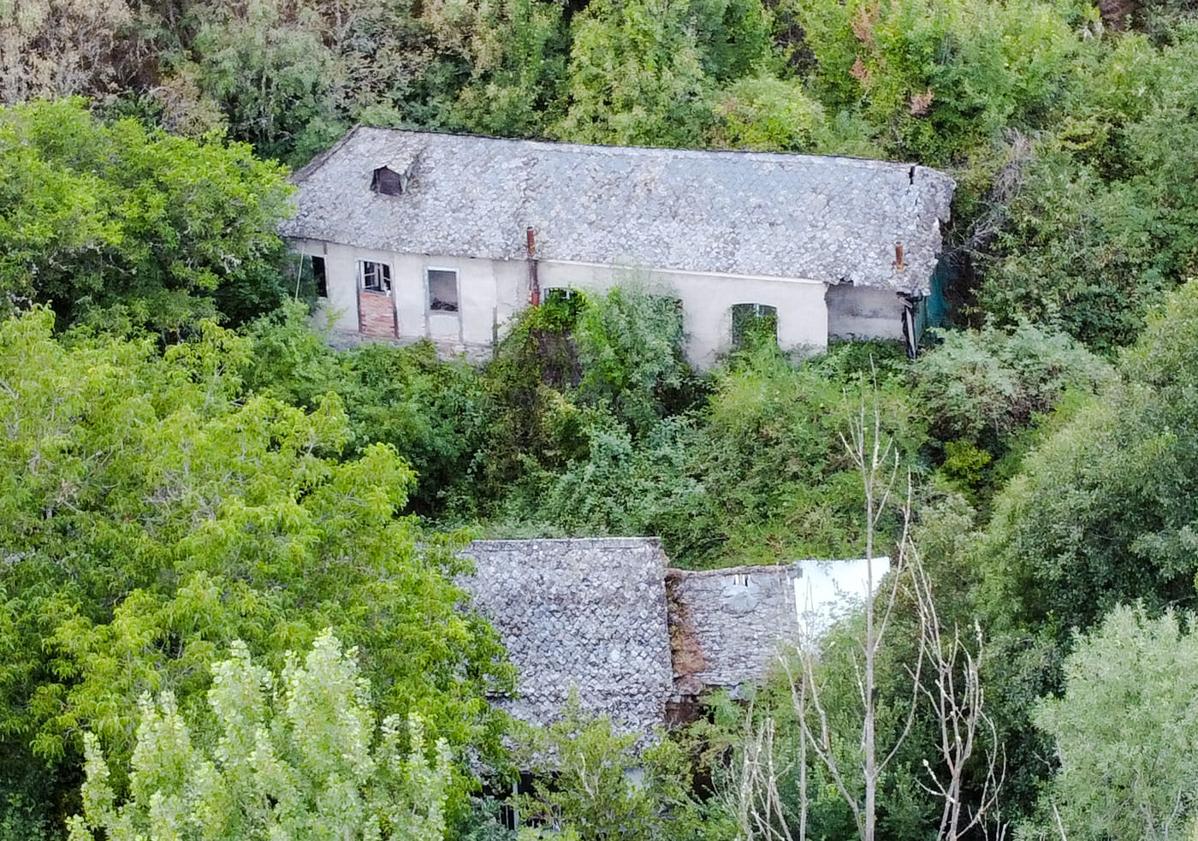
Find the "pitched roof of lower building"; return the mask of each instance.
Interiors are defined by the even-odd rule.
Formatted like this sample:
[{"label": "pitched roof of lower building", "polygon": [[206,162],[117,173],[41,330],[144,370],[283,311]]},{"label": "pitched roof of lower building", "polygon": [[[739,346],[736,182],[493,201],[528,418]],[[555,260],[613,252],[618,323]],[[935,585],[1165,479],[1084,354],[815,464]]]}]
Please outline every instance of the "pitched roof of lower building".
[{"label": "pitched roof of lower building", "polygon": [[646,538],[590,538],[584,539],[492,540],[474,541],[464,553],[474,561],[475,571],[462,581],[475,606],[495,627],[518,674],[517,697],[500,702],[515,717],[540,725],[549,724],[559,714],[572,689],[577,690],[583,710],[608,717],[621,729],[646,735],[664,722],[664,707],[673,685],[667,626],[664,579],[667,561],[658,540]]},{"label": "pitched roof of lower building", "polygon": [[[947,220],[955,183],[948,175],[922,166],[851,158],[769,153],[599,146],[360,127],[298,173],[297,215],[282,227],[285,235],[404,253],[514,260],[526,257],[526,230],[535,229],[539,259],[651,269],[786,278],[887,288],[906,294],[926,294],[941,246],[940,225]],[[400,195],[381,195],[370,190],[374,169],[403,161],[405,187]],[[902,266],[896,265],[896,244],[903,245]]]}]

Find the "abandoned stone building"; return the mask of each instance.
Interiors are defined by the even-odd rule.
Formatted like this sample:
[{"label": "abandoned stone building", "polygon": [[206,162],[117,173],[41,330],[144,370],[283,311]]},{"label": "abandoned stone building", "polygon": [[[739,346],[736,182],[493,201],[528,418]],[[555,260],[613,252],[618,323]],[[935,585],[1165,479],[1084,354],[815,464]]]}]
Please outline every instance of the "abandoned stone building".
[{"label": "abandoned stone building", "polygon": [[948,176],[923,166],[857,159],[769,153],[609,147],[359,127],[295,175],[297,212],[282,230],[315,282],[338,339],[432,340],[441,350],[484,359],[516,312],[558,290],[600,290],[626,280],[678,301],[691,363],[707,366],[734,343],[734,326],[756,318],[774,325],[782,347],[822,348],[834,337],[905,339],[912,347],[924,323],[939,309],[941,226],[947,222],[955,184]]},{"label": "abandoned stone building", "polygon": [[[619,728],[644,735],[694,714],[699,699],[710,690],[724,689],[736,696],[765,678],[787,646],[797,645],[805,633],[822,626],[839,591],[859,591],[863,562],[802,561],[794,564],[697,571],[670,569],[660,542],[652,537],[475,541],[466,551],[476,568],[462,583],[478,609],[496,628],[518,673],[516,696],[495,700],[516,718],[540,725],[552,722],[574,689],[587,712],[608,716]],[[889,565],[886,559],[875,559],[875,575],[881,575]]]}]

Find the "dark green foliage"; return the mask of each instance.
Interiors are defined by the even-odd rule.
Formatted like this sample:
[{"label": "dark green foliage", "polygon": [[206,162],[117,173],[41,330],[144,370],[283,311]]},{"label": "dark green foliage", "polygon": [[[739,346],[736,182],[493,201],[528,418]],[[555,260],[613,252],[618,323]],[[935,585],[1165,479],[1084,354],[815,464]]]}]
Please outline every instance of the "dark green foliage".
[{"label": "dark green foliage", "polygon": [[1195,566],[1192,539],[1198,471],[1198,437],[1193,430],[1195,365],[1193,350],[1198,339],[1198,287],[1189,284],[1170,298],[1164,313],[1152,319],[1141,341],[1120,360],[1119,377],[1026,459],[1026,470],[1001,494],[987,539],[981,548],[988,577],[988,604],[1001,616],[1024,624],[1048,622],[1063,638],[1073,626],[1086,627],[1117,602],[1141,598],[1151,607],[1192,600]]},{"label": "dark green foliage", "polygon": [[1010,220],[997,239],[997,262],[987,266],[977,304],[993,319],[1009,322],[1021,317],[1056,325],[1100,351],[1129,344],[1139,332],[1149,309],[1160,301],[1163,293],[1187,278],[1198,259],[1198,210],[1195,174],[1198,170],[1198,126],[1193,107],[1198,98],[1198,35],[1190,25],[1176,31],[1177,43],[1158,50],[1137,35],[1121,38],[1105,60],[1094,64],[1087,84],[1059,128],[1036,145],[1036,157],[1008,211]]},{"label": "dark green foliage", "polygon": [[329,348],[321,334],[312,330],[304,307],[293,304],[272,317],[253,324],[249,333],[254,345],[246,382],[252,389],[306,408],[315,409],[329,392],[338,395],[346,409],[351,434],[346,452],[359,453],[372,444],[385,443],[404,455],[416,472],[416,483],[408,502],[417,513],[432,514],[456,491],[484,443],[491,418],[489,399],[475,369],[463,362],[438,361],[433,347],[425,342],[401,348],[372,344],[340,353]]},{"label": "dark green foliage", "polygon": [[911,369],[914,396],[929,419],[930,430],[943,475],[957,488],[979,499],[988,498],[1016,469],[1036,425],[1070,395],[1087,396],[1112,379],[1111,367],[1065,334],[1046,332],[1025,322],[1008,331],[990,328],[979,331],[955,331],[939,334],[940,344],[922,355]]}]

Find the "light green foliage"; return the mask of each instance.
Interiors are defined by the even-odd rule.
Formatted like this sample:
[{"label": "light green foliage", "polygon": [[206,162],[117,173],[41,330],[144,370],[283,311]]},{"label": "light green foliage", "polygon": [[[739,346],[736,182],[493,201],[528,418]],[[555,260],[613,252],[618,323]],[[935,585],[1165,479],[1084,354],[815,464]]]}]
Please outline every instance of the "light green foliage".
[{"label": "light green foliage", "polygon": [[52,339],[49,314],[41,310],[0,324],[0,417],[9,433],[0,444],[0,538],[8,558],[0,580],[8,597],[5,665],[0,671],[0,728],[7,752],[31,749],[50,762],[70,761],[81,729],[93,731],[121,762],[131,748],[136,697],[169,689],[185,716],[201,716],[208,663],[234,639],[241,639],[268,664],[277,666],[285,652],[308,644],[326,626],[362,650],[362,665],[384,714],[420,713],[437,737],[494,750],[498,722],[482,696],[486,685],[506,685],[498,644],[485,624],[460,610],[461,594],[448,578],[462,569],[449,550],[458,544],[453,536],[424,535],[403,512],[414,477],[408,465],[386,444],[365,445],[355,458],[340,457],[351,431],[340,402],[331,395],[307,412],[244,388],[251,342],[212,325],[203,325],[200,338],[157,355],[150,340]]},{"label": "light green foliage", "polygon": [[[721,543],[717,556],[763,562],[806,557],[851,557],[863,551],[860,510],[862,502],[860,483],[845,454],[839,437],[874,389],[869,371],[855,371],[836,378],[820,372],[818,359],[796,366],[774,348],[766,346],[753,349],[716,373],[713,391],[702,414],[703,440],[694,456],[708,500],[706,521],[699,527]],[[898,380],[879,380],[877,394],[888,433],[895,437],[906,465],[914,466],[913,456],[924,439],[920,421]]]},{"label": "light green foliage", "polygon": [[1060,127],[1037,145],[1037,156],[1009,210],[1010,222],[998,238],[997,263],[988,269],[979,293],[979,307],[998,320],[1011,321],[1018,316],[1055,324],[1092,346],[1103,350],[1128,344],[1141,330],[1147,310],[1159,302],[1163,293],[1185,279],[1198,258],[1198,209],[1194,177],[1198,169],[1198,129],[1189,111],[1198,92],[1198,36],[1191,25],[1177,29],[1178,43],[1160,50],[1134,34],[1119,40],[1107,59],[1092,68],[1084,89]]},{"label": "light green foliage", "polygon": [[681,302],[672,298],[658,296],[625,284],[589,301],[581,312],[574,334],[582,373],[578,385],[579,399],[585,403],[603,406],[635,432],[643,432],[652,427],[669,408],[670,396],[684,388],[690,372],[681,354],[684,340]]},{"label": "light green foliage", "polygon": [[148,130],[131,119],[105,124],[89,114],[78,100],[33,103],[0,108],[0,308],[31,300],[49,303],[69,322],[87,316],[124,318],[165,331],[183,331],[199,317],[219,314],[238,320],[277,306],[284,292],[277,269],[283,247],[275,228],[286,212],[289,190],[280,167],[254,159],[248,147],[210,139],[199,142]]},{"label": "light green foliage", "polygon": [[762,75],[739,79],[717,96],[714,108],[716,119],[711,135],[713,144],[725,148],[816,153],[834,151],[840,154],[868,155],[873,149],[860,126],[861,136],[850,136],[829,120],[822,105],[808,94],[802,82]]},{"label": "light green foliage", "polygon": [[1068,837],[1080,841],[1140,841],[1178,837],[1181,827],[1194,817],[1198,801],[1198,640],[1192,632],[1195,616],[1169,613],[1153,619],[1142,608],[1122,606],[1114,608],[1094,631],[1078,639],[1076,649],[1064,662],[1064,696],[1042,700],[1035,712],[1035,723],[1053,738],[1060,767],[1041,799],[1042,826],[1026,828],[1022,838],[1059,838],[1053,811],[1054,806]]},{"label": "light green foliage", "polygon": [[246,645],[234,641],[229,659],[214,664],[207,699],[214,721],[211,740],[205,727],[182,716],[172,693],[164,692],[155,703],[148,694],[142,698],[127,799],[119,797],[110,784],[110,772],[95,735],[85,735],[86,777],[82,791],[84,814],[70,820],[70,841],[161,839],[223,839],[247,841],[287,838],[429,841],[446,836],[445,808],[450,776],[449,746],[440,739],[430,757],[426,751],[420,718],[387,717],[377,728],[368,682],[359,674],[356,649],[346,651],[328,630],[316,638],[303,663],[291,654],[278,677],[253,663]]},{"label": "light green foliage", "polygon": [[[515,797],[516,812],[533,828],[519,838],[591,841],[690,841],[731,839],[734,831],[715,811],[706,808],[693,798],[690,763],[678,744],[663,737],[654,745],[637,747],[637,735],[617,732],[608,718],[589,716],[581,710],[577,696],[572,695],[559,720],[543,730],[523,728],[516,751],[524,766],[538,776],[531,793]],[[632,780],[632,773],[644,774],[639,782]]]},{"label": "light green foliage", "polygon": [[1111,366],[1065,335],[1050,332],[1024,322],[1011,330],[950,331],[939,334],[940,344],[920,357],[911,371],[917,396],[932,417],[932,432],[938,440],[964,439],[983,445],[997,455],[1010,437],[1033,421],[1033,417],[1050,412],[1068,390],[1092,392],[1112,379]]}]

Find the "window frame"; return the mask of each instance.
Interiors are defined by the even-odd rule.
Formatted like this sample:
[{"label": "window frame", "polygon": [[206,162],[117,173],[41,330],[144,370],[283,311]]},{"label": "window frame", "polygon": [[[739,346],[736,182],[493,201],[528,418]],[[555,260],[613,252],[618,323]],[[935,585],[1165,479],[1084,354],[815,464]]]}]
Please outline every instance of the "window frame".
[{"label": "window frame", "polygon": [[[378,294],[390,294],[392,287],[392,276],[390,264],[383,261],[362,259],[358,261],[359,287],[362,291]],[[369,286],[367,281],[368,273],[367,266],[378,266],[381,270],[381,285],[377,288]]]},{"label": "window frame", "polygon": [[[452,267],[429,265],[424,268],[425,286],[425,299],[426,311],[431,314],[459,316],[461,311],[462,300],[459,269]],[[454,277],[455,300],[453,309],[434,308],[433,301],[431,279],[431,272],[441,272],[452,273]]]}]

